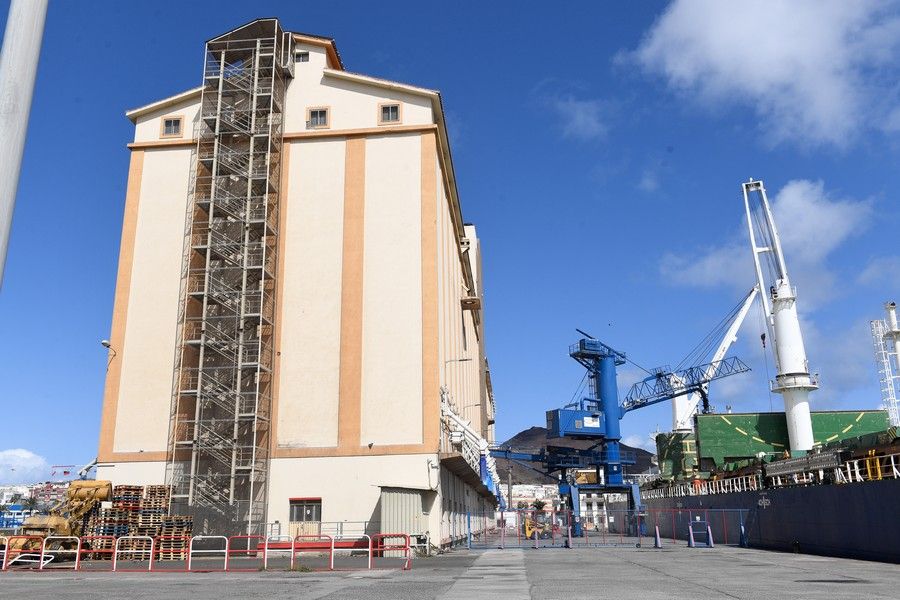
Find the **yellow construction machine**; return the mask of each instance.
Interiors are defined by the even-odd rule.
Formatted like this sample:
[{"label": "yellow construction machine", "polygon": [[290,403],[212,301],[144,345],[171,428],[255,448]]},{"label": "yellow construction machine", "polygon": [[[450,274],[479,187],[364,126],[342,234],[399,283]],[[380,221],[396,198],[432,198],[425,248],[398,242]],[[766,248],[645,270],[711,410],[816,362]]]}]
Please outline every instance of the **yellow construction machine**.
[{"label": "yellow construction machine", "polygon": [[[23,557],[27,554],[39,554],[44,539],[51,536],[81,536],[85,516],[95,507],[112,497],[112,485],[110,481],[96,480],[79,480],[70,482],[64,498],[52,507],[47,515],[34,515],[25,519],[21,528],[21,536],[32,536],[13,539],[7,551],[11,557]],[[73,541],[60,540],[53,544],[53,549],[74,549],[78,544]],[[75,556],[65,555],[73,560]]]}]

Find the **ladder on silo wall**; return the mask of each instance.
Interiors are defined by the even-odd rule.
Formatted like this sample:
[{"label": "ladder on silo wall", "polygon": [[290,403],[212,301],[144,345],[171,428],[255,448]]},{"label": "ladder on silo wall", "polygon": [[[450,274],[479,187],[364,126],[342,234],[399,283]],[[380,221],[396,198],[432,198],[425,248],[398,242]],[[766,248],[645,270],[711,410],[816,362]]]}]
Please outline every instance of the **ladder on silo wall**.
[{"label": "ladder on silo wall", "polygon": [[172,487],[172,510],[194,514],[196,528],[224,532],[258,534],[264,529],[269,461],[272,370],[274,358],[275,303],[279,194],[281,172],[283,104],[287,79],[293,75],[293,38],[272,18],[253,22],[207,42],[200,115],[196,128],[189,210],[187,217],[179,321],[179,340],[173,389],[167,477]]}]

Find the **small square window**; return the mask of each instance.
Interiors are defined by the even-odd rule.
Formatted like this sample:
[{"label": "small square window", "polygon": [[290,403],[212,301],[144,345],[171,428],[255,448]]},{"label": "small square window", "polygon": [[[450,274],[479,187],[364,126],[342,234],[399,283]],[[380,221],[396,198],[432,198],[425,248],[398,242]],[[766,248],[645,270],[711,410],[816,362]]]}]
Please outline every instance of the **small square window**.
[{"label": "small square window", "polygon": [[309,51],[297,51],[295,54],[295,62],[302,63],[309,62]]},{"label": "small square window", "polygon": [[384,124],[387,123],[400,123],[400,104],[382,104],[380,107],[380,123]]},{"label": "small square window", "polygon": [[309,117],[307,123],[307,128],[327,128],[329,125],[328,112],[328,108],[313,108],[308,111]]},{"label": "small square window", "polygon": [[163,118],[161,136],[164,137],[181,137],[182,133],[182,117],[172,117],[168,118]]}]

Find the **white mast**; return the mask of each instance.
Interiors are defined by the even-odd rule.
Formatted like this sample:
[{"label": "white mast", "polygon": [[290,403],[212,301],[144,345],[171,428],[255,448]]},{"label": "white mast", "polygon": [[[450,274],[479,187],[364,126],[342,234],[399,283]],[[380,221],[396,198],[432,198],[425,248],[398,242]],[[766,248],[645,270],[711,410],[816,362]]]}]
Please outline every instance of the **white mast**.
[{"label": "white mast", "polygon": [[[777,373],[775,380],[770,383],[772,391],[783,396],[791,452],[804,452],[812,449],[814,443],[808,397],[809,392],[818,388],[817,378],[810,375],[808,363],[796,308],[796,289],[791,286],[779,237],[762,181],[751,181],[743,184],[743,192],[749,233],[756,273],[769,331],[773,344]],[[751,195],[758,194],[760,209],[751,211]],[[770,281],[765,281],[761,257],[768,253],[766,264]]]},{"label": "white mast", "polygon": [[[882,408],[888,412],[889,419],[892,426],[900,426],[900,408],[897,397],[898,383],[900,379],[900,326],[898,322],[896,311],[896,302],[885,303],[886,319],[871,322],[875,352],[875,359],[880,378],[880,384],[882,396]],[[899,367],[894,367],[891,355]]]},{"label": "white mast", "polygon": [[25,140],[47,8],[47,0],[13,0],[10,6],[0,57],[0,285],[2,280]]},{"label": "white mast", "polygon": [[[740,309],[722,339],[710,362],[710,366],[705,374],[705,378],[711,378],[715,371],[718,361],[722,360],[732,344],[736,341],[738,332],[759,291],[759,286],[754,286],[747,294]],[[673,431],[689,431],[693,429],[693,417],[697,410],[701,397],[700,392],[694,392],[688,395],[680,396],[672,399]],[[703,384],[704,392],[708,389],[709,383]],[[683,386],[683,382],[673,382],[673,387],[679,384]]]}]

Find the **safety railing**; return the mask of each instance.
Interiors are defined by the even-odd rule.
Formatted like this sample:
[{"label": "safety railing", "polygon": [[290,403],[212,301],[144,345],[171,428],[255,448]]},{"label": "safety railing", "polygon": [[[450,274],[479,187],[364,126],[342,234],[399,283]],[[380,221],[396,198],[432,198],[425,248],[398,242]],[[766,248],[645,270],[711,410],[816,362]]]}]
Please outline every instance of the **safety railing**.
[{"label": "safety railing", "polygon": [[[294,539],[287,535],[277,535],[265,537],[263,556],[263,570],[268,569],[269,563],[269,557],[270,553],[285,552],[290,552],[290,569],[293,570],[294,566]],[[282,546],[286,543],[288,544],[288,549]],[[272,546],[273,542],[276,546]]]},{"label": "safety railing", "polygon": [[[259,545],[265,546],[267,537],[260,535],[238,535],[228,537],[227,541],[226,560],[225,570],[233,572],[254,572],[259,570],[259,567],[263,566],[262,562],[256,567],[240,567],[236,568],[232,565],[233,559],[242,557],[245,558],[255,558],[259,556]],[[245,548],[237,548],[236,545],[243,545]],[[255,543],[250,543],[255,540]]]},{"label": "safety railing", "polygon": [[[302,552],[315,552],[328,551],[328,565],[327,570],[334,570],[334,538],[326,534],[313,534],[311,535],[297,535],[293,540],[292,546],[291,567],[293,570],[296,555]],[[310,542],[305,542],[302,540],[310,540]]]},{"label": "safety railing", "polygon": [[112,557],[115,552],[116,536],[82,536],[80,539],[80,550],[76,570],[84,570],[86,556],[89,562],[92,567],[100,564],[108,564],[110,568],[102,570],[112,570],[113,561]]},{"label": "safety railing", "polygon": [[[78,570],[81,556],[81,539],[76,536],[49,536],[43,540],[40,557],[39,570],[43,570],[46,565],[51,561],[55,561],[58,555],[74,555],[74,563],[73,570]],[[64,544],[74,542],[76,547],[74,549],[62,547]],[[61,547],[54,549],[47,547],[57,542]],[[49,554],[50,558],[45,562],[45,559]]]},{"label": "safety railing", "polygon": [[[343,570],[385,568],[397,568],[398,563],[384,564],[391,559],[402,559],[401,570],[410,570],[412,563],[411,537],[404,533],[333,535],[321,533],[295,536],[281,535],[268,536],[258,535],[220,536],[216,535],[174,536],[129,535],[120,537],[110,536],[0,536],[0,570],[7,571],[13,566],[28,572],[58,570],[86,572],[165,572],[172,573],[203,572],[254,572],[273,569],[272,559],[280,555],[288,559],[274,566],[274,570],[294,569],[302,552],[324,554],[323,566],[312,570]],[[359,560],[351,567],[349,562],[336,569],[335,557],[338,552],[361,553]],[[222,560],[211,565],[209,557]],[[381,559],[381,565],[376,567],[376,559]]]},{"label": "safety railing", "polygon": [[[18,561],[23,563],[34,564],[40,559],[39,548],[43,545],[43,540],[42,536],[20,535],[8,536],[1,571],[7,571],[11,565]],[[29,548],[30,542],[34,542],[34,547]],[[22,543],[17,545],[17,540]]]},{"label": "safety railing", "polygon": [[[123,536],[116,539],[113,555],[113,562],[112,571],[135,572],[152,571],[155,551],[155,540],[153,536],[145,535],[136,535],[132,536]],[[131,554],[132,560],[135,555],[145,556],[149,557],[148,564],[146,569],[119,569],[119,555],[127,552]],[[150,541],[150,549],[142,548],[121,548],[121,544],[126,541],[136,542],[143,541]]]},{"label": "safety railing", "polygon": [[[335,570],[333,554],[337,551],[342,551],[346,550],[351,552],[363,549],[366,551],[367,559],[367,569],[372,569],[372,537],[367,534],[360,534],[356,535],[339,535],[333,536],[332,553],[332,558],[331,562],[332,570]],[[361,542],[365,540],[365,546],[364,548],[354,542]],[[347,545],[347,541],[355,543]]]},{"label": "safety railing", "polygon": [[[195,555],[211,555],[224,558],[221,571],[227,571],[228,562],[227,564],[228,557],[229,541],[226,536],[206,535],[199,535],[191,538],[189,544],[188,549],[186,570],[194,572],[202,569],[195,569],[195,567],[193,559]],[[213,541],[217,541],[221,540],[225,545],[221,548],[216,548],[198,549],[194,547],[195,543],[199,541],[202,542]],[[212,571],[213,569],[206,568],[201,571]]]},{"label": "safety railing", "polygon": [[[394,551],[404,553],[406,561],[402,569],[407,570],[411,569],[411,565],[412,559],[410,551],[410,538],[408,534],[402,533],[382,533],[371,536],[371,546],[373,555],[383,557],[384,553]],[[400,539],[402,543],[392,543],[386,540],[393,540]],[[374,569],[374,557],[372,561]]]}]

